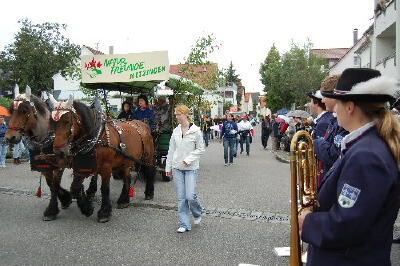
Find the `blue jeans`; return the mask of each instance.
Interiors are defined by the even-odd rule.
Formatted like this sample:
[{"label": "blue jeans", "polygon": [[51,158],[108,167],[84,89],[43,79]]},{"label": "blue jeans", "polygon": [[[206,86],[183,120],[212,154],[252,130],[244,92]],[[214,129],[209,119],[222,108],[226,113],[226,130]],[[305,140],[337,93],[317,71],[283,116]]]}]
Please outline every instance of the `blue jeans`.
[{"label": "blue jeans", "polygon": [[208,147],[209,141],[209,132],[204,132],[203,130],[203,139],[206,147]]},{"label": "blue jeans", "polygon": [[4,165],[5,166],[6,155],[8,150],[8,145],[6,144],[0,144],[0,166]]},{"label": "blue jeans", "polygon": [[237,155],[237,153],[239,142],[239,137],[238,139],[236,136],[235,141],[233,152],[234,157],[238,156]]},{"label": "blue jeans", "polygon": [[20,143],[14,144],[13,151],[13,158],[20,158],[23,151],[25,147],[24,146],[22,142],[23,141],[18,142]]},{"label": "blue jeans", "polygon": [[229,158],[229,163],[233,163],[234,147],[236,142],[236,138],[235,137],[231,138],[224,137],[223,139],[224,153],[224,157],[225,163],[228,163],[228,156]]},{"label": "blue jeans", "polygon": [[250,150],[250,138],[249,134],[245,135],[242,135],[241,137],[240,144],[241,154],[243,151],[243,145],[245,142],[246,146],[246,153],[249,154]]},{"label": "blue jeans", "polygon": [[197,181],[199,173],[198,170],[178,170],[180,169],[172,169],[173,179],[176,186],[177,197],[178,201],[178,214],[180,222],[180,227],[183,227],[191,231],[190,211],[195,218],[202,215],[204,211],[201,203],[197,195]]}]

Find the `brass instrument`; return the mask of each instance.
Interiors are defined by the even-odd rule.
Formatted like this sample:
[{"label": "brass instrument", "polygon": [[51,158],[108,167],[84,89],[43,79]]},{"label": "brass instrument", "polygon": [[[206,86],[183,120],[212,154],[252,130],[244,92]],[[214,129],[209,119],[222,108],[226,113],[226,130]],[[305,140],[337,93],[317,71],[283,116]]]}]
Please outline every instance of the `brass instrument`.
[{"label": "brass instrument", "polygon": [[290,266],[297,266],[302,265],[301,254],[301,242],[299,234],[299,227],[298,216],[302,209],[315,206],[318,204],[316,200],[317,194],[317,162],[314,151],[314,142],[311,136],[307,131],[301,130],[294,135],[291,142],[290,151],[291,186],[291,228],[290,251]]}]

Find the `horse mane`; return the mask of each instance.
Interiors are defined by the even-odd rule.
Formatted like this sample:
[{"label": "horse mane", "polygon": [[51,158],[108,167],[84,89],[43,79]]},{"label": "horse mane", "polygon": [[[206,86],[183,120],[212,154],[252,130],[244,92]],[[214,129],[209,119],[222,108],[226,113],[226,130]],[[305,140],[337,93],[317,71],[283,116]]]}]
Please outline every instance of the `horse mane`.
[{"label": "horse mane", "polygon": [[[49,110],[48,106],[42,101],[37,97],[33,95],[31,95],[30,98],[30,102],[33,102],[35,107],[37,111],[41,116],[45,116],[46,114],[46,110]],[[26,100],[19,105],[18,110],[24,112],[29,112],[30,106],[30,105]],[[9,108],[10,113],[14,113],[13,102]]]},{"label": "horse mane", "polygon": [[95,122],[91,112],[90,108],[84,104],[78,101],[74,101],[73,104],[74,107],[76,111],[81,117],[82,121],[82,125],[86,131],[86,133],[92,136],[94,133],[92,129],[96,128],[95,127]]}]

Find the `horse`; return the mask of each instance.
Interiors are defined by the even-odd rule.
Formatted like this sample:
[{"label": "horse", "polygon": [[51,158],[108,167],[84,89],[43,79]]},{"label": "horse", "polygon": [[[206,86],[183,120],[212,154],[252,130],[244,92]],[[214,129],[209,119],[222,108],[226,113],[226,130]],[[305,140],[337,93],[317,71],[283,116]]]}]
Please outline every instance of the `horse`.
[{"label": "horse", "polygon": [[[150,128],[146,123],[135,120],[130,121],[110,120],[105,121],[99,129],[92,130],[98,128],[95,124],[95,116],[86,105],[78,101],[74,101],[71,95],[68,101],[59,103],[53,112],[52,116],[55,121],[55,137],[53,147],[54,153],[60,157],[77,156],[76,150],[78,149],[83,139],[89,139],[96,142],[94,149],[95,153],[97,169],[97,174],[101,176],[102,181],[101,186],[102,203],[97,215],[98,217],[98,222],[104,223],[110,220],[112,212],[112,208],[110,200],[110,183],[111,175],[117,175],[122,177],[123,185],[121,193],[117,202],[119,208],[125,208],[129,206],[130,199],[129,194],[131,183],[131,169],[135,168],[140,170],[138,174],[143,174],[146,182],[145,199],[152,199],[154,195],[154,177],[155,173],[154,158],[154,144]],[[87,210],[92,210],[92,206],[85,195],[82,184],[84,179],[80,176],[74,175],[71,191],[77,198],[78,206],[83,214],[88,215]],[[97,134],[98,139],[94,138]]]},{"label": "horse", "polygon": [[[13,103],[10,108],[11,117],[9,122],[9,126],[5,136],[7,141],[12,144],[19,143],[24,135],[28,140],[28,147],[31,157],[30,161],[32,170],[41,172],[45,178],[51,192],[51,196],[49,204],[45,210],[43,216],[43,221],[50,221],[56,219],[59,212],[57,197],[60,200],[62,209],[68,208],[72,202],[72,198],[70,193],[60,185],[63,172],[66,167],[59,167],[56,160],[38,160],[34,157],[40,153],[45,154],[52,153],[52,148],[53,140],[51,136],[50,111],[48,105],[37,97],[31,94],[31,90],[28,85],[24,94],[19,93],[18,85],[16,85],[14,91],[15,98]],[[96,188],[92,183],[89,191],[93,196]],[[54,100],[51,95],[49,101]],[[93,184],[97,180],[92,180]]]}]

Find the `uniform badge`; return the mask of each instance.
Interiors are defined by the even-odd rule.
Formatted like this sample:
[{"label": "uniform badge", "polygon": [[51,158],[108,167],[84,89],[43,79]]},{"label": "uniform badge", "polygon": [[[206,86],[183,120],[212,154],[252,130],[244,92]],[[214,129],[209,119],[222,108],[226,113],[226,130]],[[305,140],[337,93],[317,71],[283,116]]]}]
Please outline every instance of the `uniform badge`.
[{"label": "uniform badge", "polygon": [[356,202],[359,195],[361,191],[360,189],[353,187],[345,183],[340,194],[338,200],[339,205],[344,208],[349,208],[353,207]]},{"label": "uniform badge", "polygon": [[340,135],[336,135],[334,138],[334,143],[336,147],[341,147],[341,144],[344,137]]}]

